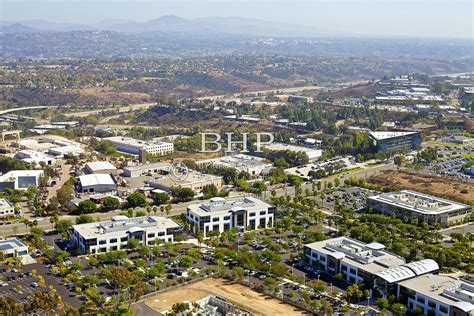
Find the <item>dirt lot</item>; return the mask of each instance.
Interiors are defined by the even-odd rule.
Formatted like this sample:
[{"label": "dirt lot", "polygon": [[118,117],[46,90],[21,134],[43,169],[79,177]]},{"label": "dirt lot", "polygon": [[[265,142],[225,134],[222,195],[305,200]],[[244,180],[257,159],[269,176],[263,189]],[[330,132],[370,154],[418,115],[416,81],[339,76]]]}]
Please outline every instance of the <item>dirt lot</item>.
[{"label": "dirt lot", "polygon": [[[432,176],[409,172],[387,171],[380,175],[370,179],[370,182],[383,186],[396,187],[400,189],[408,189],[445,198],[467,203],[474,201],[474,184],[467,182],[463,182],[436,176]],[[461,193],[462,190],[468,193]]]},{"label": "dirt lot", "polygon": [[159,312],[163,312],[167,310],[171,310],[172,304],[185,300],[193,302],[209,295],[215,295],[224,297],[229,301],[247,310],[255,313],[259,315],[304,315],[304,312],[297,309],[290,305],[257,292],[248,287],[221,279],[208,278],[208,279],[187,285],[180,288],[163,293],[147,299],[145,303],[147,306]]}]

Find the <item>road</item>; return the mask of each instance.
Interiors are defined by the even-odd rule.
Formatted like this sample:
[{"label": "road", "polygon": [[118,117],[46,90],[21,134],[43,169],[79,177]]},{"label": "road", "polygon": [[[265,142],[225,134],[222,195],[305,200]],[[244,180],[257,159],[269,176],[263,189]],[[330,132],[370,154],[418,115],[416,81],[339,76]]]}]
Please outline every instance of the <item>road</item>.
[{"label": "road", "polygon": [[29,106],[27,107],[21,107],[4,110],[2,110],[0,111],[0,115],[1,115],[13,112],[21,111],[25,110],[40,109],[45,109],[53,106]]},{"label": "road", "polygon": [[133,104],[126,106],[121,106],[117,108],[114,106],[116,105],[112,106],[95,110],[82,111],[76,112],[71,112],[65,113],[63,114],[67,116],[80,117],[84,117],[93,114],[97,114],[103,112],[101,111],[115,110],[122,113],[124,112],[128,112],[130,110],[135,110],[143,108],[147,109],[147,108],[158,105],[156,104],[158,103],[136,103],[138,104]]},{"label": "road", "polygon": [[[342,185],[345,179],[352,178],[365,178],[379,173],[385,170],[392,170],[396,169],[396,165],[392,164],[388,164],[356,171],[339,176],[340,181]],[[0,236],[4,235],[5,236],[12,234],[23,234],[27,233],[25,225],[18,222],[7,225],[0,226]],[[169,214],[171,216],[179,215],[186,212],[189,205],[197,203],[197,201],[191,201],[177,204],[173,204]],[[280,185],[275,189],[277,196],[294,196],[296,187]],[[109,220],[114,216],[120,214],[124,210],[118,210],[105,213],[94,213],[90,214],[93,218],[97,218],[101,220]],[[48,218],[36,218],[38,222],[38,227],[44,230],[52,230],[52,225]],[[331,214],[331,204],[326,204],[323,200],[322,211],[327,214]],[[73,215],[63,215],[58,218],[70,220],[74,223],[77,216]],[[269,199],[271,196],[270,189],[262,194],[263,199]],[[239,192],[232,192],[230,196],[233,197],[246,195],[245,193]],[[312,189],[312,185],[309,183],[301,186],[303,191],[306,189]],[[320,181],[334,181],[335,178],[330,178],[328,179],[323,179]],[[158,211],[157,216],[162,216],[161,212]],[[145,210],[143,208],[136,210]]]}]

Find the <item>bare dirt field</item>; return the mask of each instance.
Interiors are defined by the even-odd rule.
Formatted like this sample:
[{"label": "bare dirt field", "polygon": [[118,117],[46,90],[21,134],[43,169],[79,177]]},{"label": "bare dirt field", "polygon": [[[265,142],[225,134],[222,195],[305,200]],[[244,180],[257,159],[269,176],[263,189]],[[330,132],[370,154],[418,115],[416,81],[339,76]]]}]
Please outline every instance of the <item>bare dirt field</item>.
[{"label": "bare dirt field", "polygon": [[248,287],[221,279],[208,278],[176,289],[159,294],[146,300],[145,304],[149,307],[159,312],[163,312],[171,309],[172,305],[183,300],[191,301],[195,301],[210,295],[215,295],[223,297],[234,304],[244,309],[259,315],[305,315],[305,312],[278,300],[257,292]]},{"label": "bare dirt field", "polygon": [[[397,171],[387,171],[380,175],[372,178],[371,177],[370,182],[379,185],[391,187],[396,187],[400,189],[407,189],[421,192],[423,193],[467,203],[474,201],[474,184],[472,183],[458,181],[441,177],[427,175],[405,171],[401,172]],[[468,193],[460,193],[462,191]]]}]

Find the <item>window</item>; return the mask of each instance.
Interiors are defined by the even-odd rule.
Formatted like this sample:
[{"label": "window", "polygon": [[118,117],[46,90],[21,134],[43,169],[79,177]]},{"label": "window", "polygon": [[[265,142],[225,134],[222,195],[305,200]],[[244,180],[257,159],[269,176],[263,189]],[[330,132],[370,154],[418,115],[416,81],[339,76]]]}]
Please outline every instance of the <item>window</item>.
[{"label": "window", "polygon": [[250,214],[249,212],[249,217],[254,217],[255,216],[255,212],[251,212]]},{"label": "window", "polygon": [[212,221],[215,222],[219,221],[219,218],[218,217],[214,217],[213,216]]},{"label": "window", "polygon": [[122,242],[126,242],[128,239],[128,237],[123,237],[119,240]]},{"label": "window", "polygon": [[158,236],[164,236],[165,234],[165,232],[158,232]]},{"label": "window", "polygon": [[417,302],[424,304],[425,303],[425,299],[422,297],[417,297],[416,301],[417,299]]},{"label": "window", "polygon": [[266,215],[266,211],[260,211],[260,213],[258,214],[262,215]]},{"label": "window", "polygon": [[431,309],[432,308],[436,309],[436,303],[432,301],[428,301],[428,305]]},{"label": "window", "polygon": [[108,250],[105,248],[100,248],[99,251],[101,252],[105,252]]},{"label": "window", "polygon": [[219,225],[213,225],[213,230],[219,230]]},{"label": "window", "polygon": [[446,314],[448,313],[448,308],[446,306],[442,305],[439,306],[439,311]]},{"label": "window", "polygon": [[325,262],[326,261],[326,257],[322,256],[320,257],[320,261]]},{"label": "window", "polygon": [[341,267],[341,271],[347,271],[347,266],[342,265]]},{"label": "window", "polygon": [[113,251],[117,250],[117,246],[112,246],[111,249]]},{"label": "window", "polygon": [[146,236],[148,236],[148,238],[154,238],[155,237],[155,233],[150,233]]},{"label": "window", "polygon": [[354,275],[356,274],[356,270],[352,268],[349,269],[351,270],[349,270],[351,274],[355,274]]},{"label": "window", "polygon": [[230,220],[230,216],[226,216],[222,219],[225,220]]},{"label": "window", "polygon": [[110,239],[109,243],[116,243],[117,242],[117,238],[112,238],[114,239]]},{"label": "window", "polygon": [[224,225],[224,229],[225,231],[230,229],[230,224],[229,223],[225,223]]},{"label": "window", "polygon": [[102,245],[106,244],[106,240],[100,240],[99,243],[99,245]]}]

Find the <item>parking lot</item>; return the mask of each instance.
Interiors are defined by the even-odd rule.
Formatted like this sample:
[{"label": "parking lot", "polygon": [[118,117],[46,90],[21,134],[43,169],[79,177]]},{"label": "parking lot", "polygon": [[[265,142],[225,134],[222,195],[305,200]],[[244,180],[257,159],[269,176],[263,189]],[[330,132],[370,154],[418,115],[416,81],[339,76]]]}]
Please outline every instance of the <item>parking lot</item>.
[{"label": "parking lot", "polygon": [[464,158],[459,155],[454,158],[442,161],[429,164],[425,169],[428,173],[433,174],[455,178],[460,180],[469,181],[474,181],[474,177],[466,174],[463,171],[462,166],[471,160],[468,158]]}]

